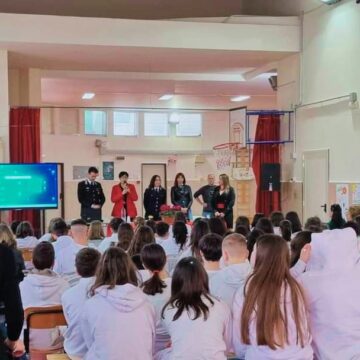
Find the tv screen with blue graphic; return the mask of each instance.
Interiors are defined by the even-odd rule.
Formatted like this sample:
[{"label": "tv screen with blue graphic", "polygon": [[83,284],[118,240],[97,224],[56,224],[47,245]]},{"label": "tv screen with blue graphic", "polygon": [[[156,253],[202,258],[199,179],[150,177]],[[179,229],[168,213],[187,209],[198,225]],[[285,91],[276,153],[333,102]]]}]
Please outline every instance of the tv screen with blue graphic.
[{"label": "tv screen with blue graphic", "polygon": [[38,163],[16,164],[8,164],[0,163],[0,210],[9,209],[53,209],[58,208],[58,165],[55,163]]}]

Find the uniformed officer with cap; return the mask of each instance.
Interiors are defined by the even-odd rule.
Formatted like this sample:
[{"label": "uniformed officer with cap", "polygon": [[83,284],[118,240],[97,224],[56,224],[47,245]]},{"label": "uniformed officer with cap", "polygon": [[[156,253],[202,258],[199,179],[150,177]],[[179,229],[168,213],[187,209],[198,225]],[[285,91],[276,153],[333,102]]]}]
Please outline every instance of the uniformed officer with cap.
[{"label": "uniformed officer with cap", "polygon": [[96,181],[96,179],[99,173],[98,169],[94,167],[90,167],[88,170],[88,177],[83,181],[78,184],[78,199],[81,205],[81,218],[88,223],[94,220],[102,220],[102,207],[105,202],[105,198],[102,187],[100,183]]}]

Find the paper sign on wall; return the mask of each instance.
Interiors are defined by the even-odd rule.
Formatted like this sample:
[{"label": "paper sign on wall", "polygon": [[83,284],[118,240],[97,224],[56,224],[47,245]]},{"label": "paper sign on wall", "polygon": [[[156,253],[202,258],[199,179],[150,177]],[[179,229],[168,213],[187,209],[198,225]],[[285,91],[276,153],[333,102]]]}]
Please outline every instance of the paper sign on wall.
[{"label": "paper sign on wall", "polygon": [[353,184],[351,185],[352,195],[352,204],[355,205],[360,205],[360,184]]},{"label": "paper sign on wall", "polygon": [[336,187],[336,203],[339,204],[342,210],[343,217],[345,217],[346,214],[349,208],[349,185],[347,184],[337,184]]}]

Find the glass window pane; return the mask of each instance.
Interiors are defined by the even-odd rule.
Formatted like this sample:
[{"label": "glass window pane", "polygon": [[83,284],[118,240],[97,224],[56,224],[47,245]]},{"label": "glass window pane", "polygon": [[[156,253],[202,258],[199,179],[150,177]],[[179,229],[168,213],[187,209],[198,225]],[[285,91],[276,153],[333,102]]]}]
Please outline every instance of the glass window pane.
[{"label": "glass window pane", "polygon": [[88,109],[84,111],[84,131],[86,135],[97,135],[106,136],[107,132],[106,119],[106,113],[105,111],[97,110],[90,110]]},{"label": "glass window pane", "polygon": [[137,136],[138,134],[137,117],[137,113],[133,112],[114,111],[113,125],[114,129],[114,135],[123,136]]},{"label": "glass window pane", "polygon": [[166,113],[144,113],[144,135],[147,136],[168,136],[168,114]]},{"label": "glass window pane", "polygon": [[172,114],[172,116],[176,117],[177,124],[176,127],[176,136],[192,137],[201,136],[202,134],[202,116],[201,114],[191,113],[184,113],[178,114],[174,113],[176,114]]}]

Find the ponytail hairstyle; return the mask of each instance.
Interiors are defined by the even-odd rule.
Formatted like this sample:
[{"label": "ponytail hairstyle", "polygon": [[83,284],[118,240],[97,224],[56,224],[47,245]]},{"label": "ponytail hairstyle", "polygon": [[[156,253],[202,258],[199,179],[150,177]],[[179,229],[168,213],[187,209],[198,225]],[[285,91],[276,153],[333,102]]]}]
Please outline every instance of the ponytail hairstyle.
[{"label": "ponytail hairstyle", "polygon": [[200,261],[193,257],[187,257],[180,260],[176,266],[172,277],[171,292],[171,296],[168,302],[164,306],[161,313],[163,319],[167,307],[176,309],[176,311],[172,321],[175,321],[179,319],[184,311],[190,315],[190,310],[193,310],[194,316],[192,320],[195,320],[203,315],[204,320],[207,320],[209,312],[209,306],[204,301],[205,298],[212,306],[214,302],[209,293],[208,276]]},{"label": "ponytail hairstyle", "polygon": [[292,232],[291,230],[292,226],[290,221],[286,220],[282,220],[279,225],[281,234],[283,239],[290,243],[291,240]]},{"label": "ponytail hairstyle", "polygon": [[[260,237],[257,242],[257,248],[256,259],[253,273],[249,277],[244,288],[244,302],[241,317],[241,339],[244,344],[250,344],[250,324],[255,320],[256,334],[256,344],[259,346],[266,346],[273,350],[286,346],[289,342],[289,319],[294,319],[297,343],[303,348],[310,335],[309,331],[305,307],[305,297],[302,288],[291,275],[289,270],[290,260],[289,250],[286,241],[279,236],[266,234]],[[291,307],[290,311],[287,307]]]},{"label": "ponytail hairstyle", "polygon": [[187,237],[188,233],[187,228],[185,223],[181,221],[176,221],[173,226],[173,234],[176,244],[180,246],[179,250],[182,251],[187,241]]},{"label": "ponytail hairstyle", "polygon": [[164,281],[160,278],[159,274],[164,268],[166,264],[166,254],[163,248],[158,244],[149,244],[144,246],[141,252],[141,260],[145,269],[149,270],[152,273],[152,277],[146,281],[141,285],[144,293],[148,295],[154,295],[158,293],[163,293],[163,289],[167,287]]}]

